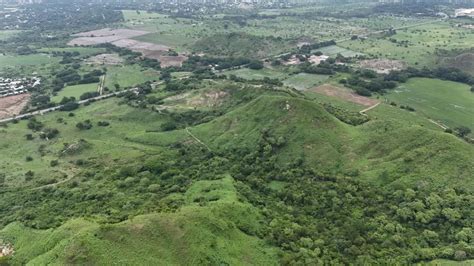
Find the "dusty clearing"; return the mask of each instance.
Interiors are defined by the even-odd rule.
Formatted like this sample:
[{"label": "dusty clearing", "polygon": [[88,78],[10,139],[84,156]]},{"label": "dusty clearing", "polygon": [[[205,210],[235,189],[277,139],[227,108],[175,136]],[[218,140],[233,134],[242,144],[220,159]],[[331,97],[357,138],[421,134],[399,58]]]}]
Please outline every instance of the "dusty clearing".
[{"label": "dusty clearing", "polygon": [[79,45],[80,46],[86,46],[106,43],[110,43],[118,47],[126,48],[136,52],[142,53],[144,57],[160,60],[162,67],[177,66],[181,66],[183,62],[188,59],[185,55],[169,56],[163,55],[170,50],[170,47],[163,45],[139,41],[130,38],[141,36],[150,33],[146,31],[142,31],[125,29],[116,29],[112,30],[107,28],[103,29],[75,34],[73,36],[77,37],[69,42],[68,45],[73,46]]},{"label": "dusty clearing", "polygon": [[118,40],[136,37],[150,33],[146,31],[141,31],[125,29],[115,29],[113,30],[109,28],[104,29],[96,30],[94,31],[84,32],[72,35],[72,36],[79,37],[70,41],[68,44],[72,46],[77,45],[93,45],[103,43],[110,43]]},{"label": "dusty clearing", "polygon": [[31,95],[27,94],[19,94],[21,95],[17,95],[0,98],[0,119],[7,118],[20,114],[21,110],[26,106]]},{"label": "dusty clearing", "polygon": [[370,60],[364,60],[360,62],[360,66],[363,68],[369,69],[381,74],[387,74],[391,72],[391,71],[402,70],[406,68],[406,64],[402,61],[397,60],[379,59],[374,59]]},{"label": "dusty clearing", "polygon": [[85,61],[87,64],[100,65],[117,65],[122,63],[123,61],[123,59],[117,54],[100,54],[89,58]]},{"label": "dusty clearing", "polygon": [[367,97],[361,96],[342,88],[327,84],[325,84],[309,90],[315,92],[329,96],[338,98],[351,102],[365,106],[372,106],[378,103],[379,103],[379,101]]}]

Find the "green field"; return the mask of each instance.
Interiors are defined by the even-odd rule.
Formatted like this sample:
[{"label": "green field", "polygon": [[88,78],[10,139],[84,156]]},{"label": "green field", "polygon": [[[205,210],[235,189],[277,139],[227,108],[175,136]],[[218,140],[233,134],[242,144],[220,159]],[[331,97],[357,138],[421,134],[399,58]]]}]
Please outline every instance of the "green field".
[{"label": "green field", "polygon": [[320,51],[325,55],[332,57],[334,57],[340,54],[345,57],[354,57],[360,55],[362,55],[362,53],[355,52],[335,45],[331,46],[323,47],[314,51]]},{"label": "green field", "polygon": [[92,92],[97,91],[98,85],[97,83],[93,83],[89,84],[84,84],[69,86],[67,86],[60,91],[59,91],[57,95],[52,98],[52,101],[57,102],[62,101],[60,100],[64,97],[74,97],[78,100],[81,95],[86,92]]},{"label": "green field", "polygon": [[239,69],[226,71],[222,72],[223,74],[230,75],[235,75],[242,78],[252,80],[256,79],[260,80],[266,77],[269,78],[276,79],[274,78],[279,79],[285,78],[289,75],[285,73],[280,71],[268,68],[264,68],[259,70],[255,70],[247,68],[241,68]]},{"label": "green field", "polygon": [[454,82],[423,78],[413,78],[401,85],[386,96],[388,100],[393,101],[400,105],[407,105],[413,107],[420,114],[453,128],[461,126],[466,126],[474,130],[474,95],[470,90],[470,86],[463,84]]},{"label": "green field", "polygon": [[10,68],[26,66],[39,66],[57,62],[59,61],[58,59],[45,54],[33,54],[29,55],[0,55],[0,68],[6,68],[6,67]]},{"label": "green field", "polygon": [[305,90],[316,86],[326,81],[329,77],[330,76],[324,75],[312,74],[302,73],[298,73],[300,74],[293,75],[283,81],[283,83],[287,86],[294,88],[298,90]]},{"label": "green field", "polygon": [[68,47],[66,48],[44,48],[38,49],[38,51],[43,52],[49,53],[54,52],[79,52],[81,56],[86,57],[106,52],[104,51],[106,50],[102,48],[86,47]]},{"label": "green field", "polygon": [[472,47],[474,40],[474,32],[468,29],[457,27],[447,22],[437,22],[437,23],[418,26],[412,28],[400,30],[393,36],[382,38],[374,36],[370,37],[366,40],[348,41],[337,44],[347,49],[366,54],[375,57],[402,60],[412,66],[416,66],[420,67],[425,66],[430,67],[436,63],[437,58],[434,52],[437,49],[464,49]]},{"label": "green field", "polygon": [[155,70],[143,69],[137,65],[124,65],[122,66],[111,66],[107,67],[107,72],[104,86],[109,88],[109,89],[113,90],[115,84],[119,84],[122,88],[137,85],[144,82],[149,81],[158,80],[159,76],[159,72],[153,71]]},{"label": "green field", "polygon": [[0,30],[0,41],[3,41],[8,39],[17,34],[21,32],[22,31],[14,30]]}]

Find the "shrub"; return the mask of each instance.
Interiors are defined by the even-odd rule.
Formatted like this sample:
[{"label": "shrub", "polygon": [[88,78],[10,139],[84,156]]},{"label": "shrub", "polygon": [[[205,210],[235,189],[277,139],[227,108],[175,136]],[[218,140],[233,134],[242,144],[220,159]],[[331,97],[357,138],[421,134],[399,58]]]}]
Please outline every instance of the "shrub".
[{"label": "shrub", "polygon": [[67,102],[67,103],[61,106],[59,110],[62,111],[71,111],[77,109],[79,106],[80,105],[76,102],[74,102],[70,101],[72,102]]},{"label": "shrub", "polygon": [[99,121],[97,124],[97,125],[102,127],[106,127],[110,125],[110,123],[106,121]]},{"label": "shrub", "polygon": [[33,161],[33,158],[30,156],[26,156],[26,161],[28,162]]},{"label": "shrub", "polygon": [[57,166],[59,164],[58,160],[53,160],[50,162],[50,166],[53,167]]}]

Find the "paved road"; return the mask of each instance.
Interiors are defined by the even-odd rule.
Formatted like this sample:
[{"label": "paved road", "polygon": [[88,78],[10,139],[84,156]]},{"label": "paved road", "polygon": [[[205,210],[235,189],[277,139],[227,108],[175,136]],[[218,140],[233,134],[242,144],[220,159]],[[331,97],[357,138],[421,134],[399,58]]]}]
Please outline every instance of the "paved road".
[{"label": "paved road", "polygon": [[[65,105],[59,105],[54,107],[53,107],[35,111],[18,115],[8,118],[2,119],[1,118],[0,123],[5,123],[10,122],[17,119],[26,118],[37,115],[43,115],[43,114],[58,110]],[[116,96],[130,91],[135,91],[139,89],[137,88],[130,88],[132,89],[123,90],[118,92],[114,92],[87,99],[78,101],[79,104],[83,104],[88,102],[101,100]],[[164,83],[164,81],[159,81],[154,84],[159,85],[160,85]],[[179,80],[184,79],[190,77],[188,76],[184,76],[180,78],[179,79]]]}]

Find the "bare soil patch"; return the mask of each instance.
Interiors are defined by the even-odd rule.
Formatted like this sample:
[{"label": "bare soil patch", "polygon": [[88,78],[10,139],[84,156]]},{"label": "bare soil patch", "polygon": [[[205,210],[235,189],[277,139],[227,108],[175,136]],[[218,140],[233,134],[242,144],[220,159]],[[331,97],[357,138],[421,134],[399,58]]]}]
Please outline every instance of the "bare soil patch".
[{"label": "bare soil patch", "polygon": [[391,72],[391,71],[402,70],[406,68],[407,67],[405,62],[397,60],[379,59],[373,59],[369,60],[366,60],[360,61],[359,65],[363,68],[369,69],[381,74],[387,74]]},{"label": "bare soil patch", "polygon": [[377,100],[362,96],[356,94],[348,90],[335,86],[327,84],[325,84],[309,90],[315,92],[329,96],[338,98],[347,101],[351,102],[365,106],[372,106],[380,102]]},{"label": "bare soil patch", "polygon": [[170,47],[164,45],[134,40],[131,38],[147,34],[150,32],[125,29],[114,29],[106,28],[104,29],[80,33],[72,35],[77,37],[69,42],[68,45],[73,46],[77,45],[82,46],[94,45],[104,43],[110,43],[118,47],[126,48],[136,52],[142,53],[144,57],[160,60],[162,67],[177,66],[181,66],[183,62],[188,59],[185,55],[171,56],[166,55],[166,52],[170,50]]},{"label": "bare soil patch", "polygon": [[27,94],[18,94],[20,95],[16,95],[0,98],[0,119],[12,117],[16,115],[20,114],[21,110],[26,106],[31,95]]},{"label": "bare soil patch", "polygon": [[459,55],[452,57],[442,58],[441,60],[441,64],[451,67],[457,68],[464,71],[469,73],[474,74],[474,53],[472,52],[466,52],[468,53],[463,53]]},{"label": "bare soil patch", "polygon": [[101,54],[94,56],[87,59],[84,61],[88,64],[99,65],[117,65],[121,64],[124,60],[117,54]]}]

